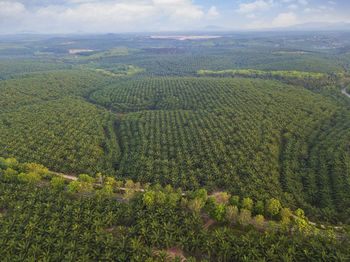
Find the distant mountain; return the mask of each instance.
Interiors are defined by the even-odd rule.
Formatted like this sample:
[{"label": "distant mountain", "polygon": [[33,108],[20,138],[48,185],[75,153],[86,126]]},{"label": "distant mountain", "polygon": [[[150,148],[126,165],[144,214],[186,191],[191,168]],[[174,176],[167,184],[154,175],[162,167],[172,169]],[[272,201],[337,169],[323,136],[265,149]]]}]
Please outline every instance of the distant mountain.
[{"label": "distant mountain", "polygon": [[350,31],[350,23],[340,22],[342,23],[319,23],[315,22],[313,23],[308,23],[296,25],[288,27],[288,29],[299,30],[319,30],[323,31],[324,30],[328,31],[329,30],[339,30]]},{"label": "distant mountain", "polygon": [[208,25],[204,27],[203,27],[201,31],[207,32],[228,31],[277,31],[275,32],[284,31],[350,31],[350,23],[343,22],[337,23],[315,22],[309,22],[311,23],[306,23],[294,25],[293,26],[281,27],[275,28],[275,27],[260,29],[253,29],[245,30],[243,29],[239,30],[235,29],[234,30],[216,25]]},{"label": "distant mountain", "polygon": [[221,26],[215,25],[209,25],[205,26],[203,29],[202,27],[202,31],[207,31],[211,32],[220,31],[227,31],[230,29]]}]

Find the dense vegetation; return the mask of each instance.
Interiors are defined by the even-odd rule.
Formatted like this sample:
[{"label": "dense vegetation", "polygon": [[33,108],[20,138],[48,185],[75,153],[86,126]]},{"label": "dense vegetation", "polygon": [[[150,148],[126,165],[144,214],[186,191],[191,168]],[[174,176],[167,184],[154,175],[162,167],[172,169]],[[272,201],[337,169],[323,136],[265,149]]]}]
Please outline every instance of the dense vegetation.
[{"label": "dense vegetation", "polygon": [[[253,36],[232,34],[213,40],[156,40],[143,36],[60,37],[54,39],[35,37],[35,41],[20,38],[0,40],[0,155],[11,159],[0,159],[0,258],[6,261],[103,261],[162,260],[166,252],[182,252],[189,260],[232,261],[304,261],[308,260],[341,261],[349,260],[348,244],[345,230],[350,221],[350,99],[340,91],[350,90],[350,57],[348,51],[349,35],[280,35]],[[79,176],[79,180],[68,183],[41,166],[33,164],[19,164],[13,157],[23,162],[42,163],[52,171]],[[313,222],[321,223],[317,228],[309,224],[300,207]],[[273,205],[279,210],[271,214]],[[324,225],[336,232],[325,230]],[[86,49],[90,52],[77,52]]]},{"label": "dense vegetation", "polygon": [[[189,78],[173,79],[166,78],[138,81],[131,81],[107,87],[92,94],[92,100],[118,112],[143,111],[124,116],[120,122],[120,134],[124,152],[119,168],[119,173],[143,182],[153,181],[192,189],[205,184],[210,191],[218,187],[228,188],[233,192],[260,198],[274,196],[289,202],[294,201],[306,208],[307,203],[320,208],[329,208],[324,210],[329,220],[336,209],[343,213],[349,207],[348,188],[349,160],[348,149],[350,117],[348,112],[330,101],[308,91],[269,81],[237,79],[199,79]],[[317,182],[325,181],[323,186],[307,179],[321,172],[320,163],[330,163],[324,165],[326,176]],[[340,194],[339,198],[332,194],[336,191]],[[332,130],[333,136],[329,135],[327,130]],[[343,190],[334,188],[343,185]],[[349,217],[346,212],[342,218]],[[287,195],[282,192],[288,192],[293,196]],[[323,160],[327,155],[328,161]]]},{"label": "dense vegetation", "polygon": [[1,154],[15,156],[24,160],[41,162],[55,170],[67,172],[85,172],[92,173],[98,170],[113,170],[113,164],[120,153],[117,140],[115,139],[114,124],[115,116],[107,111],[83,100],[82,96],[89,94],[90,90],[107,83],[109,78],[103,78],[98,74],[69,71],[52,72],[42,73],[28,77],[4,81],[0,85],[1,92],[0,97],[0,124],[0,148]]},{"label": "dense vegetation", "polygon": [[[210,191],[218,187],[227,189],[231,192],[255,198],[276,197],[292,206],[298,205],[304,208],[309,215],[321,215],[322,219],[337,220],[334,215],[344,221],[349,217],[349,157],[348,150],[350,115],[342,103],[339,107],[336,93],[329,92],[328,97],[301,88],[266,80],[205,78],[158,78],[138,80],[127,80],[109,79],[98,74],[79,72],[53,71],[19,79],[3,81],[2,86],[1,143],[0,152],[4,155],[18,157],[22,160],[42,162],[54,170],[71,173],[88,173],[92,175],[102,171],[122,179],[131,178],[138,181],[168,184],[186,189],[194,189],[204,185]],[[306,73],[310,79],[312,74]]]},{"label": "dense vegetation", "polygon": [[299,71],[266,71],[254,70],[248,69],[244,70],[225,70],[219,71],[203,70],[199,70],[198,73],[199,76],[207,76],[234,77],[260,78],[265,79],[275,79],[280,80],[289,84],[297,86],[302,86],[312,90],[324,88],[324,87],[333,88],[338,85],[345,84],[343,80],[345,77],[343,73],[334,73],[330,74],[318,73],[314,73]]},{"label": "dense vegetation", "polygon": [[[255,203],[249,198],[240,199],[236,196],[231,196],[224,192],[208,197],[206,191],[202,189],[182,194],[181,190],[175,190],[170,187],[149,186],[145,187],[145,192],[139,192],[138,185],[129,180],[125,183],[126,191],[123,195],[124,200],[117,200],[114,193],[123,183],[107,177],[94,186],[94,180],[86,175],[80,175],[78,181],[70,182],[65,192],[67,182],[62,178],[51,174],[42,166],[34,164],[20,164],[14,159],[0,159],[0,189],[3,193],[0,197],[0,255],[2,261],[163,261],[171,259],[181,261],[185,256],[188,261],[259,261],[263,259],[275,261],[347,261],[350,255],[348,245],[348,232],[344,230],[335,232],[331,229],[318,229],[310,225],[302,210],[297,210],[295,215],[287,208],[282,208],[278,200],[272,199],[265,202],[259,201]],[[46,182],[40,182],[45,177]]]}]

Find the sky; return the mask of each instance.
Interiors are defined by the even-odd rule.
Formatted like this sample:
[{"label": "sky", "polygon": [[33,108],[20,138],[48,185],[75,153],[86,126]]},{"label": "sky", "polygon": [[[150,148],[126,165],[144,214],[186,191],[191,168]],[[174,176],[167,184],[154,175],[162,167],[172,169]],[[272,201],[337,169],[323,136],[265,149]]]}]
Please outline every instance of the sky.
[{"label": "sky", "polygon": [[149,32],[202,30],[212,28],[230,30],[256,30],[281,29],[301,24],[318,23],[324,24],[329,23],[350,23],[350,0],[0,0],[0,34],[31,33],[61,34],[70,33],[113,33],[136,32]]}]

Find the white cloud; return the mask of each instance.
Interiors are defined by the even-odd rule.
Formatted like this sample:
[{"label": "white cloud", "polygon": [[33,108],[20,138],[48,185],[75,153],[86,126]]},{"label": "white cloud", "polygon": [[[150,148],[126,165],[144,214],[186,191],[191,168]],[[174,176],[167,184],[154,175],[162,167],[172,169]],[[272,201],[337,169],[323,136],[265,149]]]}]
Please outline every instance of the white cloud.
[{"label": "white cloud", "polygon": [[238,8],[237,12],[242,13],[250,13],[257,10],[266,10],[270,8],[273,4],[273,1],[267,1],[269,2],[262,0],[256,0],[256,1],[249,3],[241,3],[239,6],[239,10]]},{"label": "white cloud", "polygon": [[2,30],[7,30],[4,32],[8,33],[15,32],[18,27],[21,27],[25,20],[26,20],[27,14],[26,10],[23,4],[16,2],[4,1],[0,1],[0,34]]},{"label": "white cloud", "polygon": [[306,0],[298,0],[299,3],[303,5],[307,5],[308,3],[308,1]]},{"label": "white cloud", "polygon": [[326,15],[330,15],[328,14],[330,11],[334,11],[334,7],[329,7],[322,5],[314,8],[306,8],[302,11],[305,13],[309,15],[310,13],[314,14],[318,16],[321,16],[321,13],[324,18],[325,16]]},{"label": "white cloud", "polygon": [[292,4],[288,6],[289,9],[294,10],[298,9],[298,5],[294,4]]},{"label": "white cloud", "polygon": [[25,8],[23,4],[17,2],[5,1],[0,1],[0,19],[12,18],[25,13]]},{"label": "white cloud", "polygon": [[75,3],[84,3],[93,2],[96,0],[70,0],[67,2],[72,3],[74,4]]},{"label": "white cloud", "polygon": [[193,4],[191,0],[148,0],[144,2],[150,2],[149,5],[150,5],[155,9],[158,11],[158,15],[162,13],[163,12],[168,15],[173,19],[181,21],[181,20],[185,20],[186,21],[200,19],[204,14],[203,10],[202,12],[202,7]]},{"label": "white cloud", "polygon": [[343,10],[338,10],[334,1],[323,0],[322,4],[314,5],[310,0],[232,0],[240,3],[235,12],[242,15],[233,15],[227,10],[218,10],[215,6],[201,5],[201,0],[0,0],[0,33],[14,33],[24,31],[51,33],[72,33],[76,32],[103,33],[111,32],[175,30],[199,29],[215,19],[219,26],[225,26],[229,24],[235,29],[255,28],[253,29],[284,27],[290,25],[321,21],[330,22],[349,21],[348,14]]},{"label": "white cloud", "polygon": [[[350,19],[347,14],[343,14],[338,11],[332,6],[327,5],[311,6],[307,6],[309,1],[297,0],[283,0],[278,3],[290,3],[284,6],[285,9],[279,13],[279,14],[272,18],[268,15],[260,15],[254,18],[254,22],[248,23],[247,28],[256,30],[261,29],[286,28],[292,26],[313,23],[317,24],[318,23],[322,24],[349,23]],[[286,11],[287,9],[288,7],[290,11]],[[297,6],[297,9],[293,5]],[[293,10],[298,10],[297,12]],[[329,1],[325,1],[326,3]]]},{"label": "white cloud", "polygon": [[[66,0],[66,4],[55,4],[40,6],[26,10],[24,4],[17,2],[0,0],[0,21],[6,18],[6,23],[13,23],[16,19],[22,21],[22,27],[17,21],[17,30],[33,30],[53,32],[72,32],[76,31],[91,32],[108,32],[146,30],[155,30],[161,25],[174,25],[180,27],[184,25],[200,19],[204,16],[203,7],[194,4],[192,0],[112,0],[103,2],[91,0]],[[212,17],[217,16],[218,12],[214,6],[209,10],[208,15]],[[8,29],[2,26],[3,22],[0,26],[0,32],[4,32]]]},{"label": "white cloud", "polygon": [[211,18],[215,18],[219,16],[220,15],[215,6],[212,6],[209,10],[207,14],[208,17]]},{"label": "white cloud", "polygon": [[292,12],[287,12],[289,13],[281,13],[276,17],[272,20],[271,27],[285,27],[297,24],[297,19],[296,15]]},{"label": "white cloud", "polygon": [[279,14],[274,18],[270,21],[261,21],[257,20],[251,23],[251,24],[247,26],[251,29],[276,28],[282,28],[298,24],[300,23],[297,18],[296,14],[292,12],[287,12],[289,13],[281,13]]}]

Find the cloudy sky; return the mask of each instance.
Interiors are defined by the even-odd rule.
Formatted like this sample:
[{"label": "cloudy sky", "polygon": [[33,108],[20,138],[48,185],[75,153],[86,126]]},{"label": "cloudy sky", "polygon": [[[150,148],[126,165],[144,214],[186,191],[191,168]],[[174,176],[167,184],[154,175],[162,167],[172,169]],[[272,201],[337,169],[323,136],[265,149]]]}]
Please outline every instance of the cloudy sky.
[{"label": "cloudy sky", "polygon": [[0,0],[0,34],[27,32],[48,33],[93,33],[159,31],[182,30],[199,30],[213,25],[221,28],[235,30],[280,28],[307,23],[333,23],[350,22],[350,0]]}]

